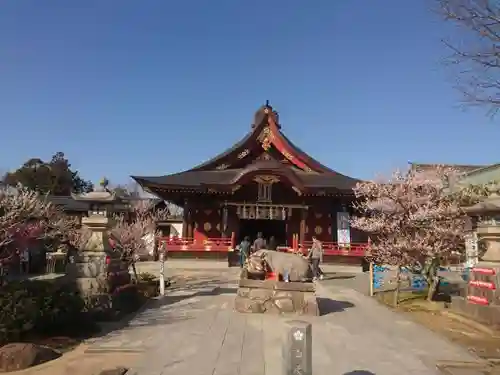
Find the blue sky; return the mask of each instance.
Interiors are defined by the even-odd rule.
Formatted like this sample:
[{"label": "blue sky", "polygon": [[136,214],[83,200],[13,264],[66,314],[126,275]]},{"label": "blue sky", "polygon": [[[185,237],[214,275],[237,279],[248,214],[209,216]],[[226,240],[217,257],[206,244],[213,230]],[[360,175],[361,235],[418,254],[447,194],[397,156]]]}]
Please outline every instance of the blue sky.
[{"label": "blue sky", "polygon": [[407,161],[459,163],[491,163],[499,161],[500,120],[487,117],[485,108],[464,110],[459,106],[460,97],[452,87],[452,77],[440,61],[448,54],[441,42],[442,37],[459,37],[456,29],[442,22],[428,7],[433,1],[387,0],[312,1],[282,0],[267,1],[203,0],[168,1],[96,0],[77,1],[57,0],[2,0],[0,6],[0,117],[3,141],[0,150],[0,170],[14,169],[30,157],[48,158],[57,151],[64,151],[83,177],[96,181],[105,174],[114,183],[126,182],[129,175],[160,175],[187,169],[229,147],[248,131],[255,110],[267,100],[279,111],[283,131],[300,147],[333,169],[354,177],[367,178],[405,165]]}]

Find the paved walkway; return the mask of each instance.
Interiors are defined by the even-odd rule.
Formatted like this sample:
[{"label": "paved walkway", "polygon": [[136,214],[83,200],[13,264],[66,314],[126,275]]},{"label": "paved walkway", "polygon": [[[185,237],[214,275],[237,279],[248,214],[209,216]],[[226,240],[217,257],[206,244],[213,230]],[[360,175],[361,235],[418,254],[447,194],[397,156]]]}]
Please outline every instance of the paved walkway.
[{"label": "paved walkway", "polygon": [[[281,346],[285,318],[253,314],[240,314],[233,311],[232,306],[235,292],[234,273],[229,278],[226,273],[199,283],[192,283],[180,289],[170,292],[169,296],[157,301],[131,321],[128,327],[92,342],[88,352],[134,352],[141,353],[140,359],[129,373],[136,375],[170,375],[183,373],[194,375],[281,375]],[[438,374],[435,365],[437,360],[476,360],[469,353],[424,328],[355,291],[341,286],[325,288],[320,285],[318,291],[322,306],[330,312],[326,315],[307,319],[313,323],[313,375],[341,375],[356,371],[369,371],[365,374],[389,375],[414,374]]]}]

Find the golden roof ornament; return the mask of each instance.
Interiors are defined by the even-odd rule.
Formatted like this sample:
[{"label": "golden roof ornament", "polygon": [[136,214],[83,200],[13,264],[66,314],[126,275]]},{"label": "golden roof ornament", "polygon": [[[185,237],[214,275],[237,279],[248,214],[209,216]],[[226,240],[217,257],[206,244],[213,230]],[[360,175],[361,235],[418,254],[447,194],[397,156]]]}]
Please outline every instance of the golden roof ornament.
[{"label": "golden roof ornament", "polygon": [[281,125],[279,123],[279,117],[278,112],[274,110],[272,106],[269,104],[269,100],[267,100],[265,104],[257,110],[254,117],[254,121],[252,125],[252,129],[258,126],[265,118],[268,118],[265,116],[272,116],[276,125],[279,129],[281,129]]}]

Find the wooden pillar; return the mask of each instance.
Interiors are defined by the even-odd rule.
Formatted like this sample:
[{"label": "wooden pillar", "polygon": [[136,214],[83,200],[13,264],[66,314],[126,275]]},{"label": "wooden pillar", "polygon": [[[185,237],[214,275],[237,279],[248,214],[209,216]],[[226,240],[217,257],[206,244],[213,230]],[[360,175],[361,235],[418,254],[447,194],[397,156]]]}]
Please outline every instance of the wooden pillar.
[{"label": "wooden pillar", "polygon": [[307,209],[308,208],[305,207],[301,208],[301,217],[300,221],[299,238],[299,244],[303,246],[305,239],[306,218],[307,214]]},{"label": "wooden pillar", "polygon": [[341,211],[342,209],[342,203],[340,199],[339,199],[333,203],[331,213],[332,242],[338,243],[338,230],[337,213]]},{"label": "wooden pillar", "polygon": [[331,237],[331,241],[335,243],[337,242],[337,224],[336,203],[335,203],[331,205],[330,216]]},{"label": "wooden pillar", "polygon": [[[285,225],[285,246],[289,246],[288,240],[289,230],[289,222],[288,218],[286,218]],[[292,242],[293,244],[293,240],[292,238]]]},{"label": "wooden pillar", "polygon": [[194,235],[193,230],[193,219],[192,210],[190,207],[188,211],[187,224],[188,222],[187,229],[187,237],[191,239],[193,239]]},{"label": "wooden pillar", "polygon": [[182,238],[186,238],[188,237],[188,233],[189,213],[189,203],[186,198],[184,206],[183,218],[183,220],[182,235],[181,233]]},{"label": "wooden pillar", "polygon": [[225,237],[224,234],[224,210],[223,206],[221,206],[218,211],[220,220],[219,221],[219,230],[220,236],[221,238]]},{"label": "wooden pillar", "polygon": [[193,223],[192,210],[192,206],[190,202],[189,203],[187,199],[185,200],[184,211],[183,232],[183,238],[193,238]]},{"label": "wooden pillar", "polygon": [[226,237],[227,236],[228,218],[228,208],[226,203],[224,203],[224,205],[222,209],[222,222],[221,235],[222,237]]}]

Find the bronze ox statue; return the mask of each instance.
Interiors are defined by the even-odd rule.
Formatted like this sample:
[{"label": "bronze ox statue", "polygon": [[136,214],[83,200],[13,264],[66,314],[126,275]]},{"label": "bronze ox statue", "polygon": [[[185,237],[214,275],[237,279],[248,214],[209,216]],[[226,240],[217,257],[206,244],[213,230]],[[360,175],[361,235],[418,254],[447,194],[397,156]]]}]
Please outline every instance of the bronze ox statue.
[{"label": "bronze ox statue", "polygon": [[255,252],[247,259],[245,267],[250,277],[255,278],[263,278],[267,272],[273,272],[276,274],[283,275],[288,274],[289,281],[294,282],[302,282],[311,280],[312,276],[312,271],[309,263],[307,259],[300,255],[292,253],[281,252],[263,249]]}]

